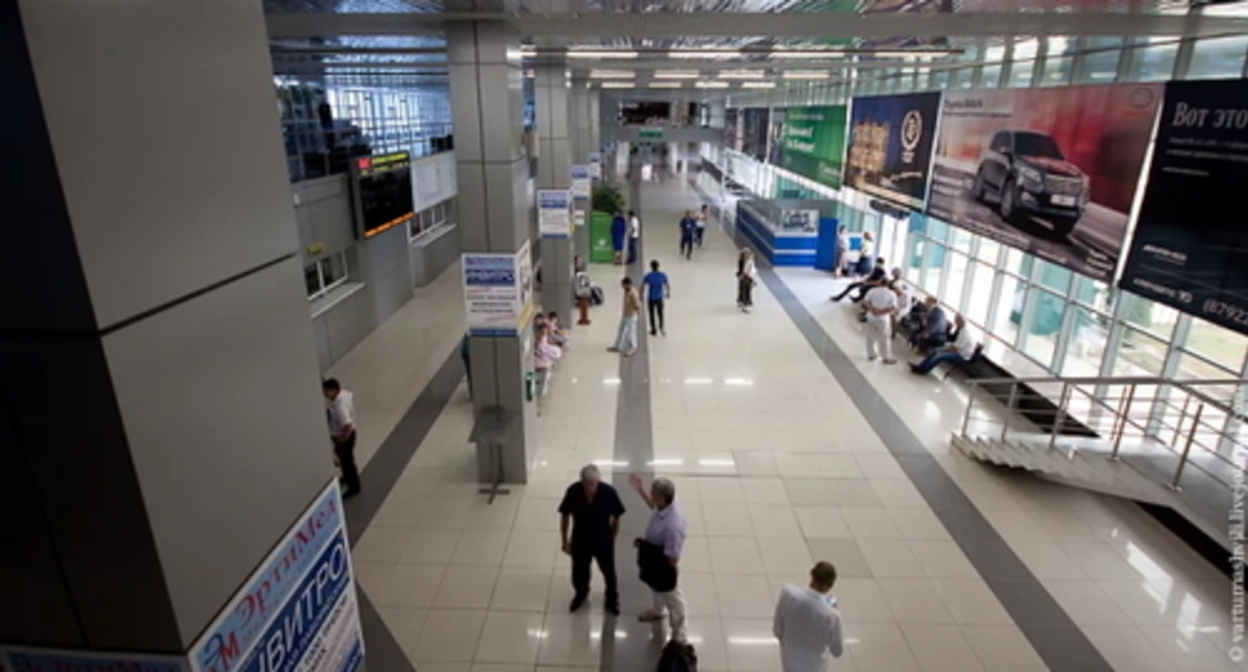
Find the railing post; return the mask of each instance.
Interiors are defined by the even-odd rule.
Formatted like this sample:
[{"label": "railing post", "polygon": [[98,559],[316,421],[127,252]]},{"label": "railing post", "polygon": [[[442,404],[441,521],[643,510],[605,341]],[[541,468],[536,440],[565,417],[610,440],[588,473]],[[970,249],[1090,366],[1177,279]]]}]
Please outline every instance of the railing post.
[{"label": "railing post", "polygon": [[977,385],[975,381],[971,381],[969,388],[969,395],[966,412],[965,412],[961,429],[961,436],[968,439],[967,434],[968,430],[977,388]]},{"label": "railing post", "polygon": [[1195,434],[1199,426],[1204,406],[1202,402],[1197,408],[1194,417],[1192,426],[1190,430],[1173,479],[1169,486],[1171,490],[1177,491],[1181,489],[1179,485],[1180,479],[1189,456],[1189,454],[1195,439]]},{"label": "railing post", "polygon": [[1128,417],[1133,403],[1137,385],[1133,383],[1129,386],[1124,405],[1120,410],[1114,442],[1110,457],[1111,460],[1118,460],[1120,447],[1128,422]]},{"label": "railing post", "polygon": [[1060,398],[1059,405],[1054,418],[1054,423],[1051,427],[1050,432],[1049,450],[1055,449],[1057,439],[1061,426],[1064,424],[1070,399],[1070,383],[1064,383]]},{"label": "railing post", "polygon": [[1008,404],[1005,415],[1003,419],[1003,426],[1000,441],[1005,442],[1007,435],[1017,396],[1018,390],[1018,383],[1013,383],[1011,387]]}]

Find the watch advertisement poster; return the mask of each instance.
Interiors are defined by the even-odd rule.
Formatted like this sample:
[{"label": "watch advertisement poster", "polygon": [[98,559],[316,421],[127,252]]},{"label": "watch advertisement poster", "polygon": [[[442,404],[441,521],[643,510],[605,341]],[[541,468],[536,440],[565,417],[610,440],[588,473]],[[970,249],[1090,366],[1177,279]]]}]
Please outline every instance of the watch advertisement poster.
[{"label": "watch advertisement poster", "polygon": [[1029,89],[1004,89],[946,92],[944,99],[927,213],[948,223],[1027,252],[1100,281],[1111,281],[1121,253],[1131,210],[1162,95],[1162,85],[1133,83]]},{"label": "watch advertisement poster", "polygon": [[1178,81],[1168,83],[1148,181],[1130,250],[1119,287],[1238,332],[1248,335],[1248,225],[1244,224],[1242,193],[1248,185],[1248,79],[1217,81]]},{"label": "watch advertisement poster", "polygon": [[910,209],[923,209],[940,104],[940,92],[915,94],[854,98],[852,102],[848,154],[845,172],[845,185],[869,195],[884,199]]}]

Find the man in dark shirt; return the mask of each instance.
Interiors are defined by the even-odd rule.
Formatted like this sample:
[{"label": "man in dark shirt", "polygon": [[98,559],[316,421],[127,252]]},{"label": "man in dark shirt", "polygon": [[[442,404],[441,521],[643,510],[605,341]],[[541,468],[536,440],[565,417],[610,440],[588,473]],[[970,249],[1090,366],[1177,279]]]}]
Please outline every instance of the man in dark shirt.
[{"label": "man in dark shirt", "polygon": [[687,259],[691,259],[694,244],[697,233],[697,221],[694,217],[692,211],[686,210],[679,224],[680,232],[680,254]]},{"label": "man in dark shirt", "polygon": [[857,296],[852,299],[855,303],[860,302],[868,290],[886,279],[887,273],[885,266],[885,261],[882,257],[877,259],[870,274],[865,280],[852,283],[848,286],[838,295],[832,297],[832,301],[840,301],[852,291],[857,291]]},{"label": "man in dark shirt", "polygon": [[[601,482],[599,470],[592,464],[582,468],[580,481],[569,486],[558,509],[561,516],[560,528],[563,552],[572,557],[572,579],[575,595],[570,605],[570,611],[576,612],[587,600],[590,584],[590,563],[595,559],[606,583],[606,611],[619,616],[619,599],[614,560],[614,544],[619,528],[620,518],[626,511],[614,486]],[[569,522],[572,529],[569,539]]]}]

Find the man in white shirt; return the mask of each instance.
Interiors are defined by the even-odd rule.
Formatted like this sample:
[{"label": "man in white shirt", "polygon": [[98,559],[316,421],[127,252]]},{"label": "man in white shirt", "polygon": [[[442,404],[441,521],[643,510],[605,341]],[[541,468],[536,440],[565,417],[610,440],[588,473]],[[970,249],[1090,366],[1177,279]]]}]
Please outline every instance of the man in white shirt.
[{"label": "man in white shirt", "polygon": [[829,656],[839,658],[843,653],[843,640],[840,615],[835,599],[827,595],[835,583],[837,576],[834,566],[822,560],[812,568],[809,588],[804,588],[791,584],[784,586],[777,603],[773,624],[773,633],[780,642],[783,672],[825,672]]},{"label": "man in white shirt", "polygon": [[637,256],[638,242],[640,238],[641,225],[641,221],[635,212],[630,210],[628,214],[628,223],[629,227],[628,232],[629,237],[628,246],[627,264],[631,264],[635,263]]},{"label": "man in white shirt", "polygon": [[356,440],[353,393],[342,389],[340,383],[335,379],[331,378],[323,381],[323,394],[326,400],[327,420],[336,460],[341,471],[341,483],[344,488],[343,495],[344,499],[359,494],[361,487],[360,478],[354,455]]},{"label": "man in white shirt", "polygon": [[879,356],[883,356],[883,363],[889,365],[896,364],[892,349],[892,319],[898,308],[897,295],[888,287],[886,282],[880,281],[865,294],[863,305],[866,311],[866,331],[868,360],[873,361]]},{"label": "man in white shirt", "polygon": [[933,368],[942,363],[951,363],[957,366],[963,366],[970,362],[973,357],[978,346],[966,325],[964,318],[960,315],[956,315],[954,320],[956,335],[953,343],[940,350],[934,352],[916,364],[910,364],[912,372],[921,375],[929,373]]}]

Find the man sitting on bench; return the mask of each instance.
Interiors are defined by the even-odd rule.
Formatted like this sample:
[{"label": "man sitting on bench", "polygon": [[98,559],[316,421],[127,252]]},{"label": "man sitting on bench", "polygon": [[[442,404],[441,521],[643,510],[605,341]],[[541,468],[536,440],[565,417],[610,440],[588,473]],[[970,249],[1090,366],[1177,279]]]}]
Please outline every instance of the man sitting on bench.
[{"label": "man sitting on bench", "polygon": [[964,318],[960,315],[955,315],[955,324],[957,331],[956,341],[942,349],[934,352],[919,362],[911,364],[911,371],[916,374],[923,375],[928,373],[939,364],[949,363],[955,366],[964,366],[969,363],[974,356],[976,345],[966,324]]},{"label": "man sitting on bench", "polygon": [[922,329],[912,334],[910,341],[911,346],[919,352],[926,354],[945,345],[948,341],[949,323],[945,313],[934,296],[929,296],[924,300],[925,316]]}]

